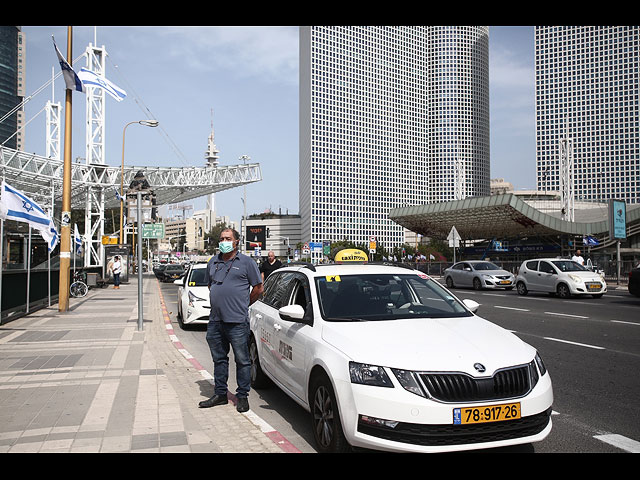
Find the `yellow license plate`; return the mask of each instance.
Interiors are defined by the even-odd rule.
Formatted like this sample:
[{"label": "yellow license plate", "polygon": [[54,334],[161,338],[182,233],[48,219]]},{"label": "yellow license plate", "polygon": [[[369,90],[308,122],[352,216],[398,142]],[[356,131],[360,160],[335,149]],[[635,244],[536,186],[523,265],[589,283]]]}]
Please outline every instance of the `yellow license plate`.
[{"label": "yellow license plate", "polygon": [[512,403],[508,404],[457,408],[453,409],[453,424],[473,424],[512,420],[520,418],[521,414],[520,407],[520,403]]},{"label": "yellow license plate", "polygon": [[511,281],[500,281],[500,284],[511,284]]}]

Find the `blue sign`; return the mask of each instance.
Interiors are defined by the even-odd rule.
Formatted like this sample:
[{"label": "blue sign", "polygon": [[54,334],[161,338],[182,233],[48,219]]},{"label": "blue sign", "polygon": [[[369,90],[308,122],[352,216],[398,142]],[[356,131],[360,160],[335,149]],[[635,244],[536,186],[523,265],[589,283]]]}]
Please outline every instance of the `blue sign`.
[{"label": "blue sign", "polygon": [[612,199],[609,202],[610,237],[616,239],[626,239],[626,205],[625,201]]}]

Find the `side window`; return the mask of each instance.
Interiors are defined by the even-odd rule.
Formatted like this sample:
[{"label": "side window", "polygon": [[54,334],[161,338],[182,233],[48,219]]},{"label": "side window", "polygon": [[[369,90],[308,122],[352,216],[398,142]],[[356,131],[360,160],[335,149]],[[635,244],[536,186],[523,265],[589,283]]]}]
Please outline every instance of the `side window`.
[{"label": "side window", "polygon": [[277,309],[286,304],[286,295],[288,291],[290,283],[294,277],[293,272],[286,272],[280,273],[274,272],[269,276],[265,282],[263,295],[261,301],[264,303]]},{"label": "side window", "polygon": [[529,270],[537,271],[538,269],[538,261],[530,261],[526,263],[526,268]]},{"label": "side window", "polygon": [[455,265],[454,264],[453,269],[458,270],[462,270],[463,266],[464,265],[460,263]]},{"label": "side window", "polygon": [[539,270],[542,272],[547,273],[551,273],[551,274],[555,273],[555,269],[547,262],[541,261],[543,262],[540,262]]}]

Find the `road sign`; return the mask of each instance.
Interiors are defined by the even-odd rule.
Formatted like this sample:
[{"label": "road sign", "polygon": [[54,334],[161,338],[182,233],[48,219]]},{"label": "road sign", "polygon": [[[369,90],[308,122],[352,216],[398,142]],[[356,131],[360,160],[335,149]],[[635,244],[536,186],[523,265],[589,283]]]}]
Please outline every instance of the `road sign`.
[{"label": "road sign", "polygon": [[448,235],[447,239],[449,242],[449,247],[459,247],[459,243],[461,239],[461,238],[454,225],[452,228]]},{"label": "road sign", "polygon": [[165,227],[164,223],[144,223],[142,230],[142,239],[160,239],[164,238],[165,234]]}]

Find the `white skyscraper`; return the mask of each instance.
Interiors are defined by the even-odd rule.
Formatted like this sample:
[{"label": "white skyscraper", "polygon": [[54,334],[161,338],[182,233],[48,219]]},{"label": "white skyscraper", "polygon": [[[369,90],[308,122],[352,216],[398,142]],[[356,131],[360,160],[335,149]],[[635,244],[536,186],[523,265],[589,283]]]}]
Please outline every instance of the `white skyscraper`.
[{"label": "white skyscraper", "polygon": [[537,186],[539,190],[562,190],[562,180],[560,162],[560,142],[566,139],[571,144],[573,152],[573,191],[576,200],[595,200],[620,199],[630,203],[638,203],[640,196],[640,115],[638,70],[640,65],[639,26],[540,26],[535,28],[537,160]]},{"label": "white skyscraper", "polygon": [[300,28],[300,208],[303,241],[341,240],[346,238],[364,244],[373,235],[389,249],[404,242],[403,228],[387,218],[389,210],[396,207],[436,202],[489,194],[489,136],[488,27],[380,26],[315,26]]}]

